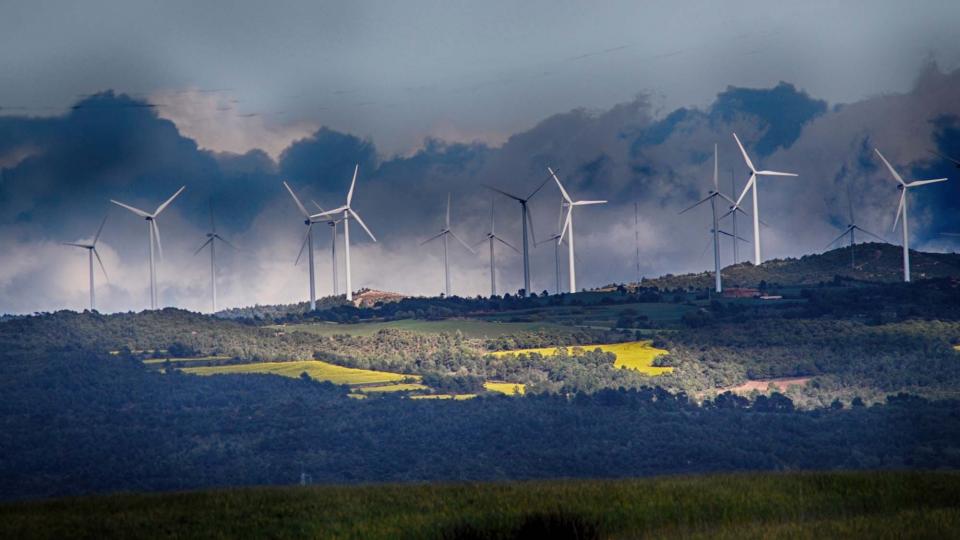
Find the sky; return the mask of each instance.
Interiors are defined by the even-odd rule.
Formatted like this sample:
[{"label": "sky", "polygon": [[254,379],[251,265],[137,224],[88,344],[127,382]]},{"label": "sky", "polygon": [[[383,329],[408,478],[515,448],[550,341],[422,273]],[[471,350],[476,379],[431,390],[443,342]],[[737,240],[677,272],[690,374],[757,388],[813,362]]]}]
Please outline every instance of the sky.
[{"label": "sky", "polygon": [[[374,244],[353,230],[354,285],[433,295],[443,286],[439,246],[418,244],[440,227],[446,193],[451,192],[457,233],[478,243],[489,224],[490,184],[521,193],[537,186],[553,165],[575,196],[610,199],[608,206],[578,209],[576,235],[580,286],[593,286],[635,278],[633,203],[640,204],[641,273],[648,276],[706,269],[707,214],[675,215],[709,190],[713,143],[719,144],[721,177],[742,189],[745,168],[730,134],[734,129],[763,166],[800,173],[799,180],[761,179],[764,250],[771,256],[796,256],[821,249],[847,222],[846,186],[854,187],[858,223],[888,238],[898,193],[871,153],[878,146],[905,174],[946,176],[956,171],[929,151],[960,154],[960,43],[954,38],[960,7],[956,2],[604,2],[599,5],[575,2],[350,2],[203,2],[5,2],[0,8],[0,225],[0,312],[26,313],[87,305],[86,257],[59,244],[91,237],[114,197],[144,207],[158,204],[185,183],[188,188],[159,221],[166,255],[159,268],[162,304],[208,310],[209,261],[193,254],[207,228],[212,198],[220,228],[241,250],[220,250],[221,306],[301,301],[306,293],[305,268],[293,265],[303,232],[281,180],[326,206],[340,204],[355,162],[362,164],[355,204],[380,241]],[[98,274],[100,309],[120,312],[146,308],[146,233],[130,214],[112,207],[100,249],[111,281]],[[939,232],[959,228],[958,177],[911,199],[913,246],[936,250],[955,249]],[[489,293],[486,259],[452,249],[455,294]],[[558,192],[548,185],[531,205],[539,241],[557,228]],[[553,289],[553,248],[542,244],[534,253],[534,290]],[[495,198],[498,231],[519,244],[518,208],[507,199]],[[317,235],[320,294],[330,293],[329,230]],[[500,284],[510,291],[519,287],[519,258],[508,250],[500,254]]]}]

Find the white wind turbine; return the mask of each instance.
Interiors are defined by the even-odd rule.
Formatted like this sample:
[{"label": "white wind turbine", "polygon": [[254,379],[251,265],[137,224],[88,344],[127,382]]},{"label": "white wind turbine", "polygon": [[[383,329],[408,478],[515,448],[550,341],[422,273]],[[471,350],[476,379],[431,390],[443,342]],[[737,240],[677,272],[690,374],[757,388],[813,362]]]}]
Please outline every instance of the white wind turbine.
[{"label": "white wind turbine", "polygon": [[212,309],[211,313],[216,313],[217,309],[217,292],[216,269],[216,241],[218,240],[231,248],[236,249],[231,243],[218,234],[216,230],[212,202],[210,203],[210,220],[211,228],[210,232],[206,233],[207,240],[194,252],[194,256],[200,253],[205,247],[210,246],[210,263],[211,281]]},{"label": "white wind turbine", "polygon": [[306,229],[304,237],[297,257],[295,261],[295,266],[299,264],[299,261],[302,257],[305,247],[308,253],[308,275],[310,298],[310,311],[316,310],[316,292],[314,262],[314,244],[312,234],[312,228],[314,224],[326,221],[325,219],[320,219],[322,214],[310,214],[301,202],[287,182],[285,180],[283,184],[291,196],[296,206],[303,216]]},{"label": "white wind turbine", "polygon": [[710,202],[712,213],[712,227],[714,254],[715,272],[715,290],[718,294],[722,292],[722,286],[719,237],[722,234],[734,237],[734,241],[738,241],[736,237],[719,229],[719,218],[717,213],[716,200],[719,197],[734,205],[730,212],[735,214],[737,207],[734,201],[719,191],[718,178],[718,153],[717,146],[715,143],[713,185],[713,189],[709,192],[708,196],[680,212],[682,214],[696,207],[705,202]]},{"label": "white wind turbine", "polygon": [[849,244],[851,255],[851,268],[855,270],[855,257],[854,246],[856,242],[855,235],[858,230],[866,235],[876,238],[882,242],[886,242],[881,237],[862,228],[855,222],[851,193],[848,184],[847,189],[847,193],[849,212],[849,222],[845,230],[824,248],[828,248],[836,243],[845,237],[849,235]]},{"label": "white wind turbine", "polygon": [[555,181],[559,188],[563,197],[567,209],[566,218],[558,242],[562,241],[565,236],[568,242],[568,246],[569,284],[571,293],[576,293],[575,261],[573,221],[573,207],[579,206],[605,204],[607,200],[591,200],[573,201],[560,182],[555,173],[552,169],[548,167],[548,171]]},{"label": "white wind turbine", "polygon": [[497,294],[495,272],[496,268],[495,261],[495,240],[514,250],[515,252],[520,253],[518,249],[495,233],[494,208],[494,202],[491,198],[490,229],[486,234],[486,238],[475,245],[479,245],[485,242],[489,242],[490,265],[491,287],[491,298]]},{"label": "white wind turbine", "polygon": [[[326,222],[327,225],[331,227],[332,238],[331,241],[331,257],[332,273],[333,295],[338,297],[339,293],[339,285],[337,273],[338,266],[336,245],[338,238],[338,225],[344,220],[341,218],[329,218]],[[321,212],[321,213],[326,211],[315,201],[311,201]]]},{"label": "white wind turbine", "polygon": [[186,186],[182,186],[179,190],[163,203],[157,207],[153,213],[149,213],[145,211],[112,199],[111,202],[130,211],[136,215],[145,219],[148,224],[149,236],[150,291],[151,291],[151,309],[156,309],[158,302],[156,272],[156,266],[154,254],[154,244],[156,244],[156,249],[160,258],[163,258],[162,245],[160,239],[159,229],[156,220],[160,213],[184,190]]},{"label": "white wind turbine", "polygon": [[72,246],[82,248],[88,250],[89,276],[89,285],[90,307],[91,311],[95,310],[95,290],[94,275],[93,258],[96,257],[106,279],[109,281],[106,271],[99,254],[96,249],[96,244],[98,240],[108,216],[105,216],[93,239],[90,244],[63,242],[64,245]]},{"label": "white wind turbine", "polygon": [[472,253],[476,252],[450,229],[450,210],[451,198],[448,192],[445,220],[445,225],[441,232],[421,242],[421,246],[438,238],[442,238],[443,242],[444,275],[445,283],[445,296],[449,298],[451,292],[448,253],[448,236],[452,236],[456,240],[466,249]]},{"label": "white wind turbine", "polygon": [[531,214],[528,207],[528,202],[551,179],[547,176],[542,183],[525,198],[507,192],[489,185],[485,187],[516,201],[520,204],[521,210],[522,234],[522,246],[524,281],[524,291],[525,295],[530,295],[530,270],[528,240],[528,227],[535,246],[536,244],[536,237],[534,231]]},{"label": "white wind turbine", "polygon": [[359,215],[352,209],[351,204],[358,172],[359,165],[357,163],[346,199],[346,203],[341,207],[314,215],[313,218],[326,217],[342,212],[342,217],[344,234],[345,254],[346,294],[346,299],[351,302],[353,298],[351,275],[350,240],[349,231],[349,221],[351,217],[357,221],[372,240],[376,243],[376,238],[365,224]]},{"label": "white wind turbine", "polygon": [[758,171],[750,159],[745,150],[737,135],[732,133],[751,173],[750,179],[734,205],[738,207],[748,190],[752,190],[752,202],[754,245],[755,264],[758,265],[762,264],[759,227],[760,224],[758,206],[757,182],[758,176],[781,176],[794,177],[798,176],[797,174],[765,170]]},{"label": "white wind turbine", "polygon": [[908,217],[907,206],[907,189],[927,184],[943,182],[948,178],[943,178],[928,180],[916,180],[909,182],[905,182],[902,178],[881,153],[878,149],[874,150],[899,184],[898,188],[901,192],[896,217],[891,230],[895,230],[898,222],[902,218],[903,250],[903,273],[905,282],[910,282],[909,243]]}]

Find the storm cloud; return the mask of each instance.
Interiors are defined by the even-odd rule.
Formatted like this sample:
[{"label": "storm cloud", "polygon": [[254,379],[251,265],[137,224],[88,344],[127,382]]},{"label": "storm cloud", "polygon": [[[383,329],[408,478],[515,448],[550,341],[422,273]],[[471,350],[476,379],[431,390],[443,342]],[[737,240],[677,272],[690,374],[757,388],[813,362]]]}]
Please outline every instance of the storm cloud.
[{"label": "storm cloud", "polygon": [[[519,205],[484,188],[485,183],[524,196],[546,180],[546,166],[555,167],[573,197],[610,200],[608,206],[579,208],[576,225],[579,280],[584,287],[635,279],[634,202],[640,207],[641,273],[646,276],[707,269],[708,209],[679,216],[678,211],[704,195],[711,185],[713,145],[718,144],[722,191],[742,190],[747,171],[730,134],[736,130],[759,165],[800,174],[799,178],[764,178],[759,187],[765,259],[819,251],[847,222],[847,187],[853,195],[859,225],[888,238],[897,197],[896,184],[873,156],[876,146],[909,178],[953,176],[950,182],[917,190],[911,206],[911,231],[917,248],[950,249],[938,232],[960,230],[960,180],[951,164],[930,152],[960,155],[960,70],[945,74],[931,64],[923,68],[912,90],[834,106],[784,81],[769,88],[725,88],[708,107],[658,112],[646,94],[603,111],[578,109],[552,116],[494,146],[426,138],[418,151],[407,155],[385,155],[370,138],[322,127],[279,151],[217,152],[202,148],[146,100],[107,91],[82,99],[65,115],[45,118],[0,116],[0,313],[86,307],[86,267],[84,253],[58,244],[91,237],[105,213],[110,215],[100,246],[111,281],[98,289],[99,308],[108,311],[143,309],[147,303],[146,229],[137,217],[108,203],[109,198],[152,209],[183,184],[188,188],[159,220],[166,257],[159,267],[162,304],[207,310],[208,258],[192,255],[208,226],[211,200],[220,230],[240,249],[219,251],[222,306],[302,301],[307,294],[305,265],[293,266],[305,227],[280,182],[286,179],[305,198],[330,208],[343,203],[355,163],[361,165],[354,206],[378,237],[375,244],[353,227],[354,284],[416,294],[437,294],[443,286],[440,245],[418,243],[441,229],[446,195],[451,193],[455,231],[470,242],[479,242],[488,226],[491,197],[496,204],[497,231],[519,244]],[[487,294],[487,259],[451,244],[455,294]],[[559,193],[551,181],[534,197],[532,207],[537,240],[543,240],[557,229]],[[534,290],[554,289],[553,246],[543,245],[533,251]],[[509,292],[521,287],[520,257],[506,249],[501,252],[498,282]],[[319,227],[317,278],[321,294],[330,293],[329,232]]]}]

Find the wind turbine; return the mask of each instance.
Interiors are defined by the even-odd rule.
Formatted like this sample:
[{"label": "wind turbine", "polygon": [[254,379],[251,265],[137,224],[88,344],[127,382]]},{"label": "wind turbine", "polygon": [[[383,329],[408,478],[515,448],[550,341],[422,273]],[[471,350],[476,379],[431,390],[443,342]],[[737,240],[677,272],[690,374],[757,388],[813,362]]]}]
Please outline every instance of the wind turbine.
[{"label": "wind turbine", "polygon": [[875,151],[893,176],[899,183],[898,188],[901,192],[896,217],[891,230],[895,230],[898,222],[902,218],[904,281],[910,283],[909,250],[909,233],[908,229],[907,194],[908,189],[922,185],[946,181],[948,178],[943,178],[928,180],[916,180],[906,183],[876,147]]},{"label": "wind turbine", "polygon": [[153,213],[149,213],[145,211],[112,199],[111,202],[130,211],[136,215],[145,219],[148,224],[149,238],[150,289],[151,293],[151,309],[155,309],[158,304],[156,278],[156,267],[154,253],[154,244],[156,244],[156,249],[160,258],[163,258],[162,245],[160,239],[159,229],[156,220],[160,213],[169,206],[176,197],[184,190],[186,186],[182,186],[179,190],[163,203],[157,207]]},{"label": "wind turbine", "polygon": [[573,201],[558,179],[554,171],[548,167],[548,170],[558,186],[564,199],[567,210],[566,218],[561,232],[561,236],[558,241],[562,241],[566,234],[568,242],[568,255],[570,292],[575,294],[576,290],[575,265],[574,242],[573,219],[573,207],[590,205],[605,204],[607,200],[589,200]]},{"label": "wind turbine", "polygon": [[372,240],[376,243],[376,238],[365,224],[359,215],[352,209],[351,204],[358,172],[359,165],[357,163],[346,199],[346,203],[341,207],[314,215],[314,218],[329,216],[334,215],[339,212],[343,212],[342,217],[344,233],[345,255],[346,293],[346,300],[352,301],[351,263],[350,252],[349,221],[351,217],[357,221]]},{"label": "wind turbine", "polygon": [[847,189],[847,193],[849,212],[849,223],[846,230],[824,247],[826,249],[836,243],[849,234],[849,245],[851,253],[851,268],[855,270],[855,259],[854,246],[856,242],[855,237],[856,232],[859,231],[866,235],[871,236],[885,243],[885,240],[880,237],[858,226],[855,221],[851,194],[848,184]]},{"label": "wind turbine", "polygon": [[[337,272],[337,256],[336,245],[338,237],[338,226],[342,219],[331,218],[326,221],[327,225],[331,227],[332,236],[331,245],[331,251],[333,292],[334,296],[339,296],[339,286]],[[315,201],[311,202],[322,212],[326,211]]]},{"label": "wind turbine", "polygon": [[555,260],[556,294],[560,294],[560,263],[559,252],[563,235],[563,212],[565,201],[561,197],[560,204],[560,211],[558,214],[558,222],[556,232],[548,238],[534,245],[539,245],[543,243],[550,242],[554,243]]},{"label": "wind turbine", "polygon": [[757,180],[759,176],[781,176],[794,177],[798,176],[797,174],[765,170],[758,171],[750,159],[745,150],[737,135],[732,133],[748,167],[751,171],[751,175],[749,180],[741,194],[734,205],[738,206],[748,191],[752,189],[752,202],[754,245],[755,264],[759,266],[762,262],[761,255],[759,224],[760,226],[758,205]]},{"label": "wind turbine", "polygon": [[297,266],[305,248],[307,248],[308,256],[308,265],[310,301],[310,311],[316,310],[316,290],[315,283],[313,242],[312,233],[312,228],[313,224],[317,223],[316,216],[309,213],[286,181],[282,183],[293,199],[298,209],[304,217],[304,223],[306,230],[298,255],[295,262],[295,266]]},{"label": "wind turbine", "polygon": [[495,252],[494,245],[496,240],[520,254],[518,249],[495,233],[494,208],[494,200],[491,198],[490,228],[486,235],[486,239],[480,241],[475,245],[479,245],[486,241],[489,242],[490,265],[491,287],[491,297],[496,296],[497,292],[495,274]]},{"label": "wind turbine", "polygon": [[212,306],[212,313],[216,313],[217,309],[217,293],[216,270],[216,257],[215,253],[216,241],[219,240],[231,248],[236,249],[232,244],[221,236],[216,231],[212,201],[210,202],[210,220],[211,228],[210,232],[206,233],[207,240],[194,252],[194,257],[201,252],[205,247],[210,246],[210,260],[211,282]]},{"label": "wind turbine", "polygon": [[929,151],[933,154],[953,163],[953,164],[956,168],[960,169],[960,160],[955,159],[946,155],[933,151]]},{"label": "wind turbine", "polygon": [[737,241],[737,237],[719,229],[719,219],[717,214],[716,201],[718,197],[723,199],[734,205],[734,209],[730,211],[735,215],[736,202],[719,192],[718,177],[718,151],[717,146],[715,143],[714,164],[713,188],[706,197],[689,207],[680,212],[681,215],[705,202],[710,202],[712,214],[712,227],[714,254],[715,270],[715,292],[722,293],[722,287],[719,236],[723,234],[731,236]]},{"label": "wind turbine", "polygon": [[445,296],[450,298],[450,279],[448,259],[448,236],[452,236],[456,240],[466,249],[472,253],[476,252],[450,229],[450,211],[451,197],[448,192],[445,220],[445,225],[441,232],[421,242],[421,246],[438,238],[443,238],[444,258]]},{"label": "wind turbine", "polygon": [[90,310],[95,311],[95,292],[94,275],[93,258],[96,257],[106,279],[109,281],[106,271],[99,254],[96,249],[96,244],[104,226],[108,216],[105,215],[91,243],[89,244],[63,242],[63,245],[73,246],[88,250],[89,277]]},{"label": "wind turbine", "polygon": [[531,215],[528,206],[528,202],[536,193],[540,191],[550,178],[546,177],[541,184],[526,197],[522,197],[512,194],[500,189],[487,185],[485,187],[503,195],[516,201],[520,204],[521,210],[522,232],[523,268],[524,274],[524,296],[530,295],[530,273],[528,239],[528,227],[535,246],[536,240]]}]

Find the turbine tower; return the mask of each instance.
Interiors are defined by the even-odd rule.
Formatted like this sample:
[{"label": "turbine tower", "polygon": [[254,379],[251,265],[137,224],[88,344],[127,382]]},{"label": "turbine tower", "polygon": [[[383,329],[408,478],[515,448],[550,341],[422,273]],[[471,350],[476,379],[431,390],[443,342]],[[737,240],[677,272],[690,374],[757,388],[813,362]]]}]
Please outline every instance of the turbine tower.
[{"label": "turbine tower", "polygon": [[91,312],[95,310],[95,290],[94,275],[93,258],[96,257],[106,279],[109,281],[106,271],[99,254],[96,249],[96,244],[104,226],[108,216],[105,215],[91,243],[89,244],[63,242],[63,245],[73,246],[86,249],[88,253],[89,273],[89,285],[90,307]]},{"label": "turbine tower", "polygon": [[216,270],[216,258],[215,249],[217,240],[234,249],[237,248],[221,236],[216,231],[212,201],[210,202],[210,220],[211,228],[210,232],[206,233],[207,240],[194,252],[194,256],[200,253],[205,247],[210,246],[210,263],[211,281],[212,309],[211,313],[216,313],[217,309],[217,293]]},{"label": "turbine tower", "polygon": [[156,251],[160,258],[163,258],[162,245],[160,239],[159,229],[155,219],[166,209],[179,194],[184,191],[186,186],[182,186],[179,190],[163,203],[157,207],[153,213],[149,213],[145,211],[112,199],[111,202],[130,211],[136,215],[145,219],[148,225],[149,237],[150,290],[151,294],[151,309],[157,309],[158,299],[156,277],[156,268],[154,252],[154,244],[156,244]]},{"label": "turbine tower", "polygon": [[445,220],[445,225],[441,232],[421,242],[421,246],[438,238],[443,238],[443,244],[444,273],[445,283],[445,296],[450,298],[450,279],[448,257],[448,236],[452,236],[456,240],[466,249],[472,253],[476,252],[450,229],[450,210],[451,198],[448,192]]},{"label": "turbine tower", "polygon": [[521,209],[523,262],[524,282],[524,296],[530,295],[530,272],[528,238],[528,224],[530,235],[535,246],[536,240],[532,220],[528,205],[529,200],[549,181],[550,177],[546,177],[541,184],[526,197],[522,197],[512,194],[500,189],[487,185],[485,187],[516,201],[520,204]]},{"label": "turbine tower", "polygon": [[759,176],[781,176],[794,177],[798,176],[797,174],[765,170],[757,170],[747,154],[737,135],[732,133],[751,173],[750,179],[735,203],[738,207],[748,190],[752,190],[752,202],[754,245],[755,264],[759,266],[762,263],[759,227],[760,223],[759,218],[757,186],[757,180]]},{"label": "turbine tower", "polygon": [[[338,238],[338,226],[342,219],[331,218],[326,221],[327,225],[331,227],[332,238],[331,243],[331,258],[333,293],[334,296],[339,296],[339,285],[337,273],[337,264],[338,266],[336,245]],[[311,201],[321,212],[321,213],[325,211],[316,201]]]},{"label": "turbine tower", "polygon": [[566,237],[568,242],[569,285],[571,294],[576,292],[575,259],[574,247],[573,214],[573,207],[580,206],[606,204],[607,200],[589,200],[573,201],[558,179],[554,171],[548,167],[548,170],[558,186],[564,199],[567,210],[566,217],[559,241]]},{"label": "turbine tower", "polygon": [[891,230],[895,230],[898,222],[902,218],[903,250],[903,273],[905,282],[910,282],[909,249],[908,210],[907,209],[907,190],[911,188],[927,184],[943,182],[948,178],[943,178],[928,180],[916,180],[906,183],[876,147],[875,151],[893,176],[899,183],[898,188],[901,192],[896,216]]},{"label": "turbine tower", "polygon": [[312,234],[312,228],[313,224],[318,223],[317,216],[309,213],[286,181],[282,183],[293,199],[296,206],[303,216],[306,230],[298,255],[295,262],[295,267],[299,262],[306,247],[308,254],[308,273],[310,300],[309,304],[311,312],[316,309],[316,294],[314,264],[314,253],[313,249],[314,245]]},{"label": "turbine tower", "polygon": [[856,232],[859,231],[866,235],[871,236],[883,242],[886,242],[881,237],[858,226],[855,221],[851,194],[848,184],[847,189],[847,194],[849,210],[849,221],[846,230],[824,247],[826,249],[833,245],[845,237],[849,235],[849,245],[851,253],[851,269],[855,269],[855,259],[854,246],[856,242],[855,237]]},{"label": "turbine tower", "polygon": [[349,221],[351,217],[357,221],[372,240],[376,243],[376,238],[365,224],[359,215],[352,209],[351,204],[358,172],[359,164],[356,164],[355,168],[345,204],[338,208],[312,216],[315,218],[332,216],[342,211],[342,218],[344,234],[345,254],[346,294],[346,299],[351,302],[353,298],[352,290],[349,226]]},{"label": "turbine tower", "polygon": [[491,290],[491,297],[496,296],[497,292],[496,286],[495,267],[495,252],[494,245],[496,240],[520,254],[518,249],[495,233],[494,208],[494,200],[491,198],[490,225],[490,229],[486,234],[486,238],[475,245],[479,245],[485,242],[489,242],[490,266]]},{"label": "turbine tower", "polygon": [[[714,254],[715,272],[715,292],[722,293],[722,287],[719,234],[729,234],[719,230],[719,221],[716,204],[716,199],[721,198],[736,206],[736,204],[733,200],[719,192],[718,177],[718,151],[717,146],[715,143],[713,184],[713,188],[706,197],[689,207],[680,212],[681,215],[705,202],[710,202],[712,214],[712,227]],[[733,235],[728,235],[734,237],[735,243],[738,239]],[[730,211],[735,215],[735,208]]]}]

